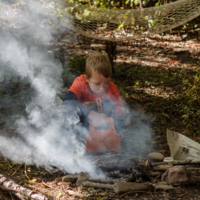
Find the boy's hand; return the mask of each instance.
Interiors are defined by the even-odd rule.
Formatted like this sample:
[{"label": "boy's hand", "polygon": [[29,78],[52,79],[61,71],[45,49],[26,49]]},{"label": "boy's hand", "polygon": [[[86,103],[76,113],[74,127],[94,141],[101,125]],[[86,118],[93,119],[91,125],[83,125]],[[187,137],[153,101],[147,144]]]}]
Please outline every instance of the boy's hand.
[{"label": "boy's hand", "polygon": [[93,126],[98,127],[98,126],[102,126],[106,124],[105,119],[106,118],[108,117],[104,114],[102,113],[97,113],[93,111],[91,111],[88,116],[88,117],[92,122]]}]

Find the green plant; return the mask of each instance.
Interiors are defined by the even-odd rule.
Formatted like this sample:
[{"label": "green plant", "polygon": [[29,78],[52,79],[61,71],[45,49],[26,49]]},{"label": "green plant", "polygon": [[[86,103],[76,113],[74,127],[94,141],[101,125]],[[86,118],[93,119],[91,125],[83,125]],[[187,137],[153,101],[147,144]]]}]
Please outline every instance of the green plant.
[{"label": "green plant", "polygon": [[196,74],[192,83],[187,79],[183,78],[182,84],[182,88],[181,88],[183,92],[183,95],[187,97],[191,100],[196,100],[200,99],[199,93],[200,91],[200,72],[197,70],[195,70]]}]

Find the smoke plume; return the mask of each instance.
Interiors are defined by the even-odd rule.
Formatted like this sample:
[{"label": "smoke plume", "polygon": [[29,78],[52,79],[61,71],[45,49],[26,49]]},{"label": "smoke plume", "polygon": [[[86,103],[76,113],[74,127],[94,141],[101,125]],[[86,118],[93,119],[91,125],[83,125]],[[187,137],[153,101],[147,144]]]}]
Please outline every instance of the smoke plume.
[{"label": "smoke plume", "polygon": [[[62,82],[61,78],[62,70],[61,64],[55,60],[53,56],[47,54],[47,49],[48,43],[56,42],[54,35],[57,34],[55,29],[59,24],[54,9],[46,9],[44,4],[39,1],[20,1],[21,4],[14,2],[4,2],[0,0],[1,10],[0,19],[1,23],[0,40],[0,82],[5,82],[13,79],[17,77],[23,82],[28,81],[33,91],[29,101],[26,102],[26,115],[18,117],[15,123],[19,137],[11,137],[0,136],[0,153],[6,158],[8,158],[18,163],[25,162],[28,164],[34,164],[38,166],[43,166],[49,169],[54,166],[65,171],[73,173],[82,171],[87,172],[94,173],[90,160],[82,159],[80,155],[84,153],[85,147],[76,138],[76,132],[80,132],[84,135],[86,130],[81,126],[73,126],[75,116],[69,114],[69,108],[56,105],[57,92],[62,89]],[[19,100],[16,98],[10,103],[14,104]],[[54,7],[55,5],[49,2],[48,5]],[[64,22],[68,22],[67,17]],[[63,27],[61,31],[66,31]]]}]

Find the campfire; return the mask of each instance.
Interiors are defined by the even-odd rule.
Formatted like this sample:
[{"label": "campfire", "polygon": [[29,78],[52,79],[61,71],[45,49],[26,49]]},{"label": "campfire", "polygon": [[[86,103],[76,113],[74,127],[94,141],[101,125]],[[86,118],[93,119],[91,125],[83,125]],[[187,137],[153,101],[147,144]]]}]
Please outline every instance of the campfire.
[{"label": "campfire", "polygon": [[[111,193],[114,195],[119,195],[123,197],[127,195],[142,193],[147,193],[160,190],[164,191],[173,190],[177,186],[190,184],[194,182],[189,171],[196,169],[194,166],[186,167],[182,165],[174,165],[163,161],[164,157],[161,153],[157,152],[150,153],[145,159],[137,156],[132,153],[118,152],[113,152],[107,152],[100,154],[85,154],[84,156],[92,160],[92,162],[96,170],[96,175],[94,176],[87,173],[67,174],[58,181],[54,182],[55,186],[52,185],[43,181],[41,184],[45,187],[51,190],[55,190],[56,187],[61,187],[64,194],[70,196],[81,198],[87,197],[89,198],[95,195],[104,197]],[[47,200],[49,199],[41,193],[22,187],[9,178],[4,175],[0,175],[0,188],[6,190],[15,194],[18,198],[23,199],[25,195],[32,199]],[[95,194],[90,191],[90,190],[99,191]]]}]

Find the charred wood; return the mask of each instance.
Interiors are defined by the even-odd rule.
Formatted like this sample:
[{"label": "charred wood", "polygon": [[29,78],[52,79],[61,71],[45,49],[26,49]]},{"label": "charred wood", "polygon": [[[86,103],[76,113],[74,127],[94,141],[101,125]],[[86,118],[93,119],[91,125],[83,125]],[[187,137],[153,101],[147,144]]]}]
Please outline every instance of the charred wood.
[{"label": "charred wood", "polygon": [[140,178],[142,178],[143,181],[150,181],[150,179],[144,171],[144,170],[140,168],[138,169],[136,170],[138,171],[134,171],[130,177],[125,181],[128,182],[134,182]]}]

